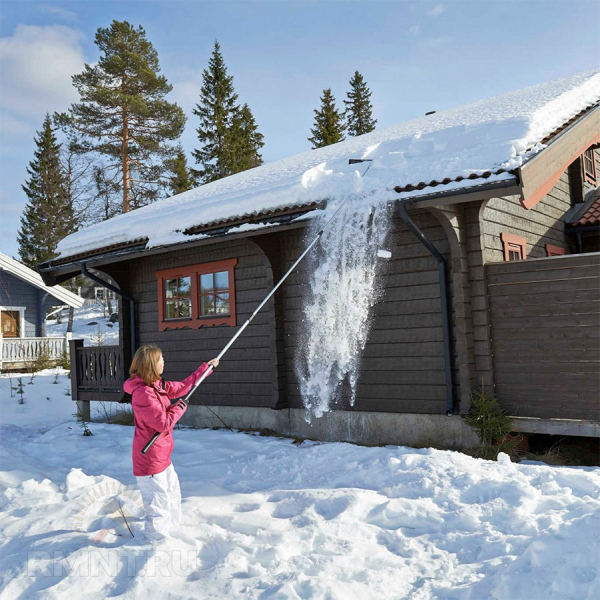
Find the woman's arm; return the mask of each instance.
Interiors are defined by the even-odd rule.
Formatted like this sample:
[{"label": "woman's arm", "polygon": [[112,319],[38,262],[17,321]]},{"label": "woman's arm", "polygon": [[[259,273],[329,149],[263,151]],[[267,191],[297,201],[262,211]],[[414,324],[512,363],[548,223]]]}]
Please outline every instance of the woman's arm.
[{"label": "woman's arm", "polygon": [[203,363],[196,371],[182,381],[180,382],[171,382],[165,381],[165,390],[170,400],[171,399],[179,398],[185,395],[202,376],[210,367],[208,363]]},{"label": "woman's arm", "polygon": [[177,422],[185,412],[187,408],[184,402],[179,402],[165,410],[152,388],[146,387],[135,391],[132,398],[132,406],[138,419],[144,424],[158,432],[162,433],[166,433],[171,431]]}]

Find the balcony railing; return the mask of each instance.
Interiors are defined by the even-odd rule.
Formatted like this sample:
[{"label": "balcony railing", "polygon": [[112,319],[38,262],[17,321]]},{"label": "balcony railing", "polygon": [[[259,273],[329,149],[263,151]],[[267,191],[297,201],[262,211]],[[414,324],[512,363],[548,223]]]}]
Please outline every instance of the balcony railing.
[{"label": "balcony railing", "polygon": [[67,333],[65,337],[42,337],[20,338],[3,338],[0,333],[0,369],[34,368],[42,356],[49,361],[57,363],[61,360],[64,353],[68,351],[68,343],[71,337],[71,333]]}]

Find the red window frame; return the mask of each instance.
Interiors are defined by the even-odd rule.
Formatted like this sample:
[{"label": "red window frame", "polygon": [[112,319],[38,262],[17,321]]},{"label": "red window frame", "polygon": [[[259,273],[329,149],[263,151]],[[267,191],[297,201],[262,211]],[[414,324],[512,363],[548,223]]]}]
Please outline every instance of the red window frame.
[{"label": "red window frame", "polygon": [[501,238],[503,246],[504,258],[505,261],[522,260],[526,259],[526,245],[527,247],[526,239],[523,237],[503,232],[501,234]]},{"label": "red window frame", "polygon": [[563,247],[553,246],[555,245],[546,244],[545,249],[546,249],[546,253],[548,257],[555,256],[560,256],[565,255],[565,250]]},{"label": "red window frame", "polygon": [[[221,261],[192,265],[155,272],[157,278],[159,331],[187,328],[196,329],[203,327],[225,325],[236,326],[235,283],[234,271],[239,259],[230,259]],[[202,316],[200,309],[200,275],[228,271],[228,291],[224,293],[229,293],[229,314],[211,317]],[[183,277],[191,277],[191,317],[166,319],[166,292],[165,283],[169,280]]]},{"label": "red window frame", "polygon": [[598,184],[597,183],[597,176],[596,163],[593,149],[589,149],[583,152],[582,158],[583,172],[585,181],[594,185]]}]

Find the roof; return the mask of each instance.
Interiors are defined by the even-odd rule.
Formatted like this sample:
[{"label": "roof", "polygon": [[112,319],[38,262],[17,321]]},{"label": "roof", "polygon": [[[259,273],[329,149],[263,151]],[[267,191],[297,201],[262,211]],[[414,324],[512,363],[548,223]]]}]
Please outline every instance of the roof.
[{"label": "roof", "polygon": [[39,274],[23,264],[0,252],[0,271],[4,271],[46,292],[64,304],[77,308],[81,307],[84,303],[84,299],[77,295],[59,286],[53,287],[46,286]]},{"label": "roof", "polygon": [[597,194],[595,199],[576,223],[573,223],[573,226],[583,226],[599,224],[600,222],[600,195]]},{"label": "roof", "polygon": [[[487,184],[515,179],[515,171],[543,150],[551,135],[560,130],[584,111],[600,102],[600,70],[575,75],[422,117],[322,148],[270,163],[208,184],[86,228],[68,236],[58,245],[59,263],[70,257],[97,254],[103,250],[141,243],[150,248],[191,241],[205,237],[202,229],[282,211],[305,211],[328,199],[360,194],[372,197],[378,191],[378,199],[418,198],[431,192],[470,190],[484,178]],[[261,223],[242,227],[260,228]]]},{"label": "roof", "polygon": [[564,220],[570,227],[579,227],[600,224],[600,189],[592,190],[586,195],[586,199],[582,202],[575,205],[565,213]]}]

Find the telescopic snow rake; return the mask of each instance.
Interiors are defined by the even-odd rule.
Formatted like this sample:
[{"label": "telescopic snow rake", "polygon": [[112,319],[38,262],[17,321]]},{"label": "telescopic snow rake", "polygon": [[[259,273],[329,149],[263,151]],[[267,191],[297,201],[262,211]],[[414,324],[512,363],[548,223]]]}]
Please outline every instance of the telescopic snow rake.
[{"label": "telescopic snow rake", "polygon": [[[332,216],[318,233],[314,239],[296,261],[259,305],[219,354],[216,358],[220,360],[258,313],[308,253],[321,237],[325,230],[333,220],[344,204],[343,201]],[[183,399],[184,402],[189,403],[189,399],[197,388],[215,368],[209,365],[208,369],[203,373],[201,377]],[[161,434],[161,432],[156,432],[140,452],[145,455]],[[385,258],[389,258],[387,251],[383,251],[386,253]]]}]

